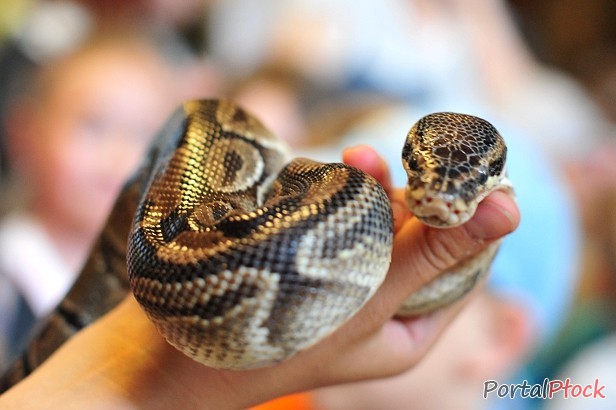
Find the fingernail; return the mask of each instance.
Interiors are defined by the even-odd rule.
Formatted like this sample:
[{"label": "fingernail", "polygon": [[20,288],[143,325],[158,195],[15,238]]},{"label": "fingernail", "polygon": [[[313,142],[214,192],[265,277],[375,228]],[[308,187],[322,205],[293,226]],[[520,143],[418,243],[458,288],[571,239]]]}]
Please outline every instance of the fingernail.
[{"label": "fingernail", "polygon": [[517,226],[519,219],[517,207],[508,194],[504,192],[498,191],[493,193],[480,204],[474,216],[465,226],[470,236],[476,239],[484,240],[495,239],[500,237],[513,231]]},{"label": "fingernail", "polygon": [[371,149],[364,145],[359,145],[345,149],[344,153],[344,157],[351,162],[362,165],[374,167],[378,165],[379,159],[378,155]]}]

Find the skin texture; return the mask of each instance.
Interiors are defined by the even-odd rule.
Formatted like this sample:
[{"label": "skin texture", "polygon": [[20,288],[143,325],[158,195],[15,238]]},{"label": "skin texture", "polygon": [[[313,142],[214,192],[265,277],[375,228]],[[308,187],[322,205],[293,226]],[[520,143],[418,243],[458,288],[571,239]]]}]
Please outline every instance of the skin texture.
[{"label": "skin texture", "polygon": [[0,398],[0,405],[9,408],[82,408],[86,404],[93,408],[135,409],[196,408],[226,409],[243,408],[289,393],[324,386],[397,374],[413,366],[420,360],[468,298],[430,315],[400,321],[392,318],[405,297],[454,263],[481,249],[488,243],[514,230],[519,222],[519,214],[514,202],[508,195],[497,191],[482,202],[475,217],[465,225],[447,230],[438,230],[422,225],[405,210],[403,190],[392,189],[386,165],[372,149],[360,147],[345,152],[344,161],[360,168],[376,177],[390,194],[396,219],[393,258],[388,276],[380,289],[358,314],[324,341],[283,363],[266,368],[237,372],[212,370],[192,361],[165,343],[131,297],[95,324],[78,334],[32,375]]},{"label": "skin texture", "polygon": [[448,409],[475,409],[490,408],[491,401],[483,399],[481,393],[485,380],[508,380],[509,372],[516,368],[532,344],[533,339],[528,318],[530,312],[519,302],[491,294],[482,288],[468,304],[448,327],[427,355],[412,369],[394,377],[347,384],[325,388],[311,393],[311,400],[315,408],[331,410],[370,410],[380,408],[390,410],[407,410],[411,405],[413,410]]}]

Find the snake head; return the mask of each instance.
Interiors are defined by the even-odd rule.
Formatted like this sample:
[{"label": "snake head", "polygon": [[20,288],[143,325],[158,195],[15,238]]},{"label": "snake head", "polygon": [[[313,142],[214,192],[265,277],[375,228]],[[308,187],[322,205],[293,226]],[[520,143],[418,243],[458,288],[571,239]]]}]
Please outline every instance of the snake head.
[{"label": "snake head", "polygon": [[462,224],[472,217],[480,201],[492,191],[502,186],[505,179],[506,146],[503,139],[495,128],[488,122],[475,116],[453,113],[435,113],[421,118],[410,130],[403,149],[403,165],[408,175],[408,183],[406,189],[406,199],[408,207],[422,222],[435,227],[450,227]]}]

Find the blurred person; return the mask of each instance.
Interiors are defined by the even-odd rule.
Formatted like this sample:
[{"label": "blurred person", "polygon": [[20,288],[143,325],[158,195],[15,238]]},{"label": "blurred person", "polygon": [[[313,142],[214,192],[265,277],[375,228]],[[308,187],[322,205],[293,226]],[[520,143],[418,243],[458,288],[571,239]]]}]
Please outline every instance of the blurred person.
[{"label": "blurred person", "polygon": [[[0,50],[0,116],[6,117],[11,100],[26,90],[33,74],[38,67],[50,59],[68,52],[78,47],[90,33],[92,23],[89,15],[71,1],[48,1],[33,0],[21,3],[21,10],[22,18],[10,27],[7,33],[7,37]],[[8,144],[5,126],[1,126],[0,131],[0,188],[6,189],[11,181],[11,164],[7,156]]]},{"label": "blurred person", "polygon": [[[225,79],[203,54],[203,39],[193,39],[193,33],[201,30],[208,2],[200,0],[142,0],[129,2],[113,0],[29,0],[22,5],[23,18],[12,26],[5,43],[0,48],[0,115],[5,116],[11,99],[25,90],[32,72],[56,58],[77,49],[95,33],[124,31],[141,32],[144,37],[150,38],[175,74],[175,87],[179,100],[208,96],[218,93]],[[6,155],[7,136],[4,127],[0,127],[0,183],[10,184],[11,164]]]},{"label": "blurred person", "polygon": [[208,97],[218,94],[225,81],[224,75],[220,73],[215,65],[206,54],[206,37],[203,27],[212,0],[135,0],[131,1],[111,0],[71,0],[88,13],[97,27],[139,27],[147,31],[176,73],[175,87],[183,100]]},{"label": "blurred person", "polygon": [[616,332],[605,337],[583,346],[570,360],[565,363],[555,378],[564,382],[568,379],[570,383],[585,386],[597,380],[599,386],[604,386],[600,391],[601,395],[598,395],[596,399],[590,399],[576,393],[574,398],[572,390],[569,390],[567,398],[564,391],[560,391],[550,400],[545,403],[545,410],[573,410],[581,408],[589,410],[607,410],[616,408],[616,372],[614,368],[616,361]]},{"label": "blurred person", "polygon": [[135,0],[131,1],[111,0],[71,0],[71,2],[89,15],[94,29],[125,27],[142,29],[155,42],[169,64],[175,72],[176,78],[174,87],[180,95],[180,100],[202,98],[218,94],[225,79],[205,53],[206,43],[203,25],[212,0]]},{"label": "blurred person", "polygon": [[212,55],[228,67],[229,72],[241,77],[251,74],[265,65],[278,65],[296,70],[312,80],[333,88],[375,90],[402,98],[415,105],[428,105],[465,112],[477,106],[489,107],[501,117],[518,126],[542,144],[547,154],[559,159],[578,158],[604,137],[607,126],[598,109],[583,89],[569,77],[558,71],[540,64],[529,51],[515,26],[505,0],[385,0],[340,0],[325,2],[301,0],[271,0],[256,2],[249,0],[230,0],[212,5],[209,25]]},{"label": "blurred person", "polygon": [[171,93],[169,73],[156,50],[143,40],[109,36],[93,40],[76,51],[58,58],[42,68],[30,85],[30,91],[13,101],[7,117],[10,157],[21,185],[26,192],[26,204],[3,218],[0,224],[0,278],[11,285],[3,288],[3,293],[13,294],[0,299],[3,311],[0,334],[11,339],[4,342],[8,349],[4,356],[11,356],[18,351],[29,329],[36,320],[45,316],[62,298],[72,283],[116,196],[124,182],[142,158],[145,148],[176,102],[175,95]]},{"label": "blurred person", "polygon": [[599,397],[594,400],[588,400],[582,396],[574,397],[571,389],[567,398],[562,390],[544,405],[547,410],[564,410],[577,408],[594,409],[611,409],[616,407],[616,373],[613,368],[616,361],[616,323],[613,316],[616,311],[616,210],[616,145],[611,141],[595,149],[588,157],[569,166],[569,177],[579,201],[582,205],[582,215],[584,219],[585,237],[583,280],[578,292],[574,315],[568,322],[567,337],[562,340],[559,355],[550,358],[555,379],[563,381],[570,380],[570,384],[583,386],[596,380],[603,388]]}]

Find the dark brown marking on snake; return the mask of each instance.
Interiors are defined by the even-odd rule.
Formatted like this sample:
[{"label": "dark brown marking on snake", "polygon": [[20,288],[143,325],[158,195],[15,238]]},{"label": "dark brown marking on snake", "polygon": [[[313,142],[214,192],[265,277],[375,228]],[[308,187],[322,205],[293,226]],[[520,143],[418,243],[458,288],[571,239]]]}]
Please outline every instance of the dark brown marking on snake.
[{"label": "dark brown marking on snake", "polygon": [[242,168],[244,162],[242,156],[237,153],[233,151],[225,153],[224,159],[225,167],[225,171],[222,182],[222,185],[227,186],[231,185],[233,183],[238,179],[237,174]]},{"label": "dark brown marking on snake", "polygon": [[504,149],[503,147],[504,152],[502,157],[495,158],[490,164],[489,168],[489,172],[490,176],[493,176],[498,175],[502,173],[505,165],[507,148],[506,150],[506,146]]},{"label": "dark brown marking on snake", "polygon": [[[152,316],[158,319],[163,319],[169,317],[186,317],[197,316],[204,320],[211,320],[217,317],[223,317],[239,304],[239,303],[247,298],[255,297],[259,292],[258,284],[244,282],[235,290],[228,289],[219,295],[214,295],[209,298],[206,306],[201,304],[197,304],[191,307],[187,306],[180,308],[166,304],[154,303],[145,299],[140,299],[140,302],[144,308],[148,310]],[[156,297],[156,292],[151,293]]]},{"label": "dark brown marking on snake", "polygon": [[243,109],[235,109],[232,117],[231,120],[234,124],[235,125],[240,125],[244,126],[247,124],[248,120],[248,116]]},{"label": "dark brown marking on snake", "polygon": [[305,344],[314,333],[310,329],[310,324],[303,325],[297,318],[302,316],[297,312],[314,312],[313,320],[323,327],[327,327],[341,319],[338,315],[320,315],[320,305],[332,304],[331,299],[335,298],[334,306],[337,304],[354,303],[365,298],[370,290],[366,287],[351,285],[342,281],[338,282],[294,276],[283,278],[280,284],[280,291],[273,307],[272,313],[264,325],[269,330],[268,341],[274,346],[279,346],[283,348],[282,341],[291,341],[295,344],[300,345]]},{"label": "dark brown marking on snake", "polygon": [[160,223],[160,227],[164,242],[170,242],[177,237],[179,233],[184,232],[188,230],[187,215],[179,214],[177,210],[173,210],[169,215],[161,219]]}]

